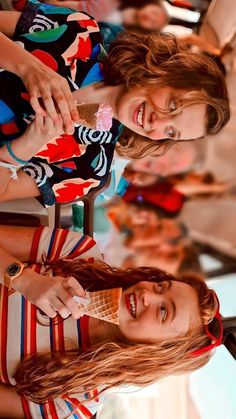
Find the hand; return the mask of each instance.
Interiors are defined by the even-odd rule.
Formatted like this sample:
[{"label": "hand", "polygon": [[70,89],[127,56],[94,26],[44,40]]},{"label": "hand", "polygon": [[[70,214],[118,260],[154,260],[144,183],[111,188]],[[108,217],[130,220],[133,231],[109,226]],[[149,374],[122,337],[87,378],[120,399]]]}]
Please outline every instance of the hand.
[{"label": "hand", "polygon": [[64,131],[63,126],[63,122],[61,116],[58,116],[58,121],[54,123],[49,115],[43,116],[39,114],[35,114],[35,119],[28,127],[24,134],[25,139],[30,145],[34,145],[31,143],[33,142],[39,146],[39,148],[49,141],[60,136]]},{"label": "hand", "polygon": [[72,297],[76,295],[81,297],[85,297],[85,291],[74,277],[62,277],[58,276],[52,277],[36,273],[29,268],[27,268],[23,271],[22,275],[15,279],[13,283],[13,287],[22,294],[23,294],[26,299],[35,305],[47,315],[52,318],[58,313],[64,318],[66,318],[71,314],[74,319],[78,319],[80,316],[80,311],[77,304]]},{"label": "hand", "polygon": [[[74,124],[79,118],[75,100],[71,91],[70,90],[69,85],[66,79],[58,74],[47,66],[37,60],[37,62],[32,62],[20,76],[30,96],[30,102],[35,112],[45,116],[47,111],[52,120],[56,123],[59,115],[61,116],[64,126],[64,131],[68,134],[73,134],[74,130]],[[43,107],[40,102],[43,101]]]}]

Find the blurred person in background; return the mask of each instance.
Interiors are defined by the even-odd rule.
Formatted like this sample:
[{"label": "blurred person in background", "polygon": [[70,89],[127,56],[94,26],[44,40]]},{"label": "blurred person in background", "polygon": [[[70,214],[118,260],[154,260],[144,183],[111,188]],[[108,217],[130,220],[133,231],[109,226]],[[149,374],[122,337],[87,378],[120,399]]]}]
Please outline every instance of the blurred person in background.
[{"label": "blurred person in background", "polygon": [[[222,48],[217,48],[205,39],[194,33],[190,33],[188,28],[185,33],[184,29],[179,30],[180,26],[175,27],[176,19],[171,19],[169,13],[172,14],[176,9],[178,12],[178,7],[173,7],[163,0],[148,0],[134,1],[130,0],[126,1],[112,0],[48,0],[46,3],[62,7],[85,12],[89,14],[95,18],[99,24],[100,30],[107,48],[113,40],[117,37],[119,33],[127,29],[135,28],[141,31],[160,31],[164,30],[177,36],[180,41],[185,45],[198,47],[200,51],[206,52],[213,56],[218,58],[217,62],[232,50],[228,44]],[[25,0],[13,1],[13,9],[20,11],[24,8]],[[186,22],[180,20],[179,23],[185,25]],[[168,23],[174,23],[174,25],[168,25]],[[188,9],[187,13],[191,13]]]},{"label": "blurred person in background", "polygon": [[123,268],[132,268],[140,266],[154,266],[178,276],[184,273],[190,272],[194,272],[204,277],[204,274],[199,259],[199,253],[197,247],[191,243],[190,239],[183,239],[179,237],[171,242],[171,234],[167,231],[162,238],[156,235],[156,241],[154,236],[152,241],[147,240],[146,246],[144,239],[143,242],[139,239],[137,241],[137,247],[136,242],[134,238],[132,244],[134,248],[133,253],[127,256],[122,265]]}]

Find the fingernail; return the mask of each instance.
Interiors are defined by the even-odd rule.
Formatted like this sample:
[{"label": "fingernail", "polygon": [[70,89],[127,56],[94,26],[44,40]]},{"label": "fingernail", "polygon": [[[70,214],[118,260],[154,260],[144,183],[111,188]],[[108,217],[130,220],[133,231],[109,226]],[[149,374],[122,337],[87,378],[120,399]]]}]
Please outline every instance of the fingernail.
[{"label": "fingernail", "polygon": [[72,113],[72,117],[75,123],[76,121],[77,123],[78,118],[79,120],[79,115],[77,111],[73,111]]},{"label": "fingernail", "polygon": [[65,311],[62,317],[65,318],[69,317],[71,314],[72,313],[68,310],[66,311]]},{"label": "fingernail", "polygon": [[79,304],[81,304],[85,306],[89,305],[90,301],[90,299],[89,298],[85,298],[81,297],[75,295],[75,296],[72,297],[74,300],[75,301]]}]

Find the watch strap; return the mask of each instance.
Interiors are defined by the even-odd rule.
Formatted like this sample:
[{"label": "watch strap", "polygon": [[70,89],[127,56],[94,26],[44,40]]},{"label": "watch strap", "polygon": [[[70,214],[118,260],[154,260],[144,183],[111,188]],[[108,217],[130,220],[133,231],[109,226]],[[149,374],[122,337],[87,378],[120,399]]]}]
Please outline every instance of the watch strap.
[{"label": "watch strap", "polygon": [[27,266],[27,265],[18,261],[11,263],[7,268],[4,277],[4,284],[10,291],[12,288],[12,284],[14,280],[15,279],[21,275],[23,271]]}]

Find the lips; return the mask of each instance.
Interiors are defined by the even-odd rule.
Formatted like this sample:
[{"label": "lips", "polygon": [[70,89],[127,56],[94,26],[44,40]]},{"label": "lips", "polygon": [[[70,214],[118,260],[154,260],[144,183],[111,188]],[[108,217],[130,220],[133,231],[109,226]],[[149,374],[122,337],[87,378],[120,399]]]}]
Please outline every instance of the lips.
[{"label": "lips", "polygon": [[137,302],[136,297],[134,293],[129,293],[131,294],[126,294],[125,299],[125,301],[126,307],[129,313],[134,318],[136,318],[137,312]]},{"label": "lips", "polygon": [[143,128],[144,124],[145,105],[145,104],[143,101],[139,106],[135,109],[133,117],[133,122],[140,127]]}]

